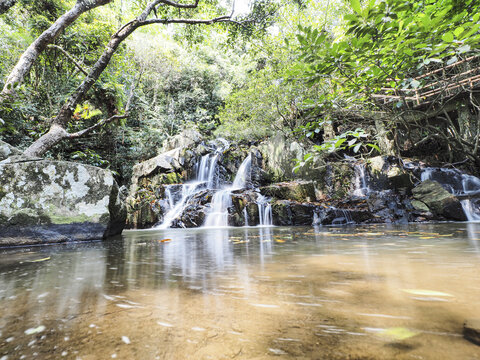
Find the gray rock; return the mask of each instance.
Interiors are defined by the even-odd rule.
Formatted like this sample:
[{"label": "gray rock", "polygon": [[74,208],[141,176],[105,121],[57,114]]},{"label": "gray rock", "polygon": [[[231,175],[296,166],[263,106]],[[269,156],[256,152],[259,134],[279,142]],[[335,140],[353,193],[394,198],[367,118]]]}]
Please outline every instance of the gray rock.
[{"label": "gray rock", "polygon": [[464,338],[469,341],[478,345],[480,345],[480,319],[469,319],[464,323],[463,332]]},{"label": "gray rock", "polygon": [[202,141],[202,136],[197,130],[189,128],[184,130],[179,134],[172,137],[165,142],[162,149],[162,152],[167,152],[174,149],[179,148],[190,148]]},{"label": "gray rock", "polygon": [[119,195],[119,189],[110,171],[91,166],[70,162],[42,160],[0,164],[0,245],[13,245],[99,239],[120,233],[123,229],[126,216],[125,207]]},{"label": "gray rock", "polygon": [[278,134],[259,145],[258,149],[261,153],[263,157],[265,166],[264,170],[271,174],[274,181],[286,181],[298,179],[314,180],[322,176],[322,173],[318,171],[320,164],[316,163],[311,164],[302,168],[296,173],[294,171],[295,164],[294,159],[303,159],[306,153],[313,152],[311,149],[307,149],[300,143],[281,134]]},{"label": "gray rock", "polygon": [[433,214],[443,216],[448,219],[462,221],[466,221],[467,219],[460,202],[456,197],[443,188],[441,184],[436,181],[426,180],[412,190],[413,196],[414,199],[421,202],[426,205]]},{"label": "gray rock", "polygon": [[23,153],[21,151],[5,142],[1,140],[0,141],[0,161],[4,160],[12,156],[19,156]]},{"label": "gray rock", "polygon": [[145,161],[138,164],[133,167],[133,177],[135,178],[146,177],[161,172],[166,173],[170,173],[182,168],[181,149],[177,148],[161,154],[151,159]]}]

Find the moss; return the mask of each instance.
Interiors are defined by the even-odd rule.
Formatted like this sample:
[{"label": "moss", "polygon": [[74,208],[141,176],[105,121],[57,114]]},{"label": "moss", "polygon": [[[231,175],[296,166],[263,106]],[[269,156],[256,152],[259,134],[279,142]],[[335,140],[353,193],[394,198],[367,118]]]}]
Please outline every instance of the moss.
[{"label": "moss", "polygon": [[73,216],[55,215],[51,215],[50,218],[52,223],[55,224],[71,224],[75,223],[94,222],[99,222],[101,223],[108,222],[108,218],[106,221],[96,221],[87,215],[81,214],[82,215]]}]

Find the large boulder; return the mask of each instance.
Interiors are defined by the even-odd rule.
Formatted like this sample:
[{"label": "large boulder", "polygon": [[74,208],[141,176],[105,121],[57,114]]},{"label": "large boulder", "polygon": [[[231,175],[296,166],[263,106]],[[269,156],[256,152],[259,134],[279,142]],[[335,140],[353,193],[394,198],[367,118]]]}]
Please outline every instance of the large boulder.
[{"label": "large boulder", "polygon": [[41,160],[37,161],[6,162],[0,164],[0,245],[14,245],[63,242],[65,241],[102,239],[119,233],[123,230],[126,216],[125,207],[119,193],[119,189],[110,171],[91,166],[70,162]]},{"label": "large boulder", "polygon": [[151,178],[158,174],[165,175],[165,183],[172,182],[170,183],[178,182],[182,180],[178,174],[182,172],[185,161],[184,157],[182,155],[182,148],[177,148],[161,154],[151,159],[141,162],[133,167],[133,172],[132,185],[136,186],[142,178]]},{"label": "large boulder", "polygon": [[466,221],[467,219],[460,202],[457,198],[446,190],[439,182],[431,180],[425,180],[412,190],[414,199],[426,205],[426,206],[433,214],[442,216],[448,219],[462,221]]},{"label": "large boulder", "polygon": [[260,144],[258,148],[262,155],[264,160],[264,169],[270,174],[273,181],[286,181],[298,179],[315,180],[319,178],[323,173],[319,163],[315,161],[307,166],[300,168],[296,173],[294,170],[296,164],[294,159],[303,159],[306,154],[312,151],[294,139],[286,137],[281,134],[277,135]]}]

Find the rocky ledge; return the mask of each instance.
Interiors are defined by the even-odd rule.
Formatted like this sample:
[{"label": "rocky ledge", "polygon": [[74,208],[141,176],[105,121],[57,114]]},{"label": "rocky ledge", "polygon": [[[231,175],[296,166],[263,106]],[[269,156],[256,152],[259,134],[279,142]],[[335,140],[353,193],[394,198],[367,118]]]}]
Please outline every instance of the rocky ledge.
[{"label": "rocky ledge", "polygon": [[17,157],[10,157],[0,162],[0,246],[54,243],[70,241],[102,239],[120,233],[123,229],[126,217],[126,211],[120,196],[118,187],[110,171],[91,166],[70,162],[28,159]]}]

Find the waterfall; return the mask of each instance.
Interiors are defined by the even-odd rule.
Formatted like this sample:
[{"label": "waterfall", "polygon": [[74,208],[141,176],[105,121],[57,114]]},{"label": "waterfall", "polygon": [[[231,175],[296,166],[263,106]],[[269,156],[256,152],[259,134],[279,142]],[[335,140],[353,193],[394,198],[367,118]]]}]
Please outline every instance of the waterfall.
[{"label": "waterfall", "polygon": [[[438,182],[451,193],[457,196],[465,196],[477,194],[480,192],[480,179],[474,176],[466,174],[454,169],[432,168],[426,168],[422,170],[421,177],[421,181],[429,180],[434,180]],[[480,221],[480,211],[479,204],[477,204],[475,200],[469,199],[462,199],[460,202],[464,211],[468,221]]]},{"label": "waterfall", "polygon": [[355,188],[352,194],[360,197],[364,197],[368,195],[369,192],[370,194],[370,189],[367,181],[366,170],[365,164],[355,164],[354,170],[355,172],[354,184]]},{"label": "waterfall", "polygon": [[196,169],[196,179],[188,183],[181,185],[174,185],[177,186],[181,186],[181,197],[176,200],[172,193],[170,186],[165,186],[165,194],[168,206],[168,210],[165,214],[163,222],[156,227],[160,229],[170,228],[175,219],[176,219],[182,214],[187,203],[194,195],[203,190],[211,188],[214,186],[215,175],[219,153],[223,148],[217,150],[215,154],[207,154],[202,157]]},{"label": "waterfall", "polygon": [[228,189],[220,190],[215,193],[212,199],[210,211],[206,219],[205,223],[205,227],[224,227],[228,226],[228,208],[232,205],[231,194],[231,188],[226,188]]},{"label": "waterfall", "polygon": [[243,210],[244,222],[244,226],[248,227],[249,226],[248,217],[247,207],[245,206]]},{"label": "waterfall", "polygon": [[232,185],[215,193],[212,199],[210,210],[206,218],[204,225],[206,227],[224,227],[228,226],[228,209],[232,204],[231,195],[232,191],[244,188],[246,187],[247,183],[250,179],[251,161],[251,157],[250,153],[240,166],[236,176]]},{"label": "waterfall", "polygon": [[272,208],[270,203],[266,198],[265,196],[261,195],[259,195],[257,199],[257,203],[259,214],[259,226],[272,226]]},{"label": "waterfall", "polygon": [[251,154],[249,154],[245,160],[244,160],[240,166],[231,188],[233,190],[242,189],[246,187],[247,183],[251,178]]}]

